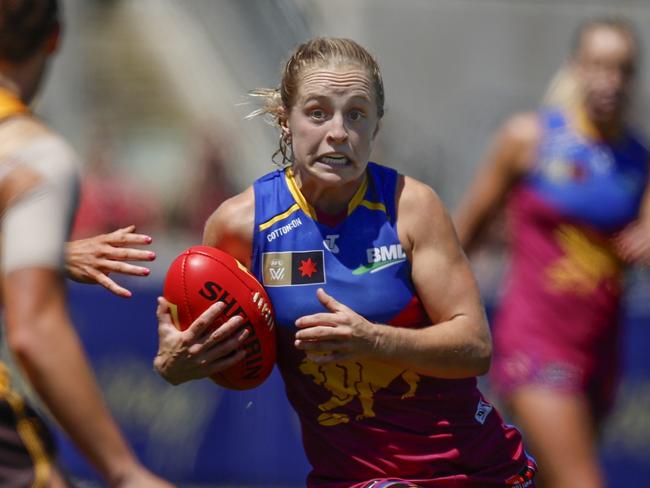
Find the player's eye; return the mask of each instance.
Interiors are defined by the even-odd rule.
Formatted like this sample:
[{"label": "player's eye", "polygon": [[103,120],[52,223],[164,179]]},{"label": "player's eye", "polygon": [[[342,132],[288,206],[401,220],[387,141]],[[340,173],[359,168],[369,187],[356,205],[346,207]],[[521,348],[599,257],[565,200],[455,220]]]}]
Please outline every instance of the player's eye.
[{"label": "player's eye", "polygon": [[326,115],[324,110],[320,109],[314,109],[309,111],[309,117],[315,120],[320,120],[324,119]]},{"label": "player's eye", "polygon": [[365,115],[361,110],[354,109],[349,112],[348,115],[349,120],[354,121],[358,121],[362,119]]}]

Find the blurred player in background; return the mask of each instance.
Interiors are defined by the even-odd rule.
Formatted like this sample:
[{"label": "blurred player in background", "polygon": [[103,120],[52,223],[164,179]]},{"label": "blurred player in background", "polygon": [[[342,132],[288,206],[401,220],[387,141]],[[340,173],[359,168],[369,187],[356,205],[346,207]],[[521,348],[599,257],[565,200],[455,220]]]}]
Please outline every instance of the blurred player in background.
[{"label": "blurred player in background", "polygon": [[[0,207],[2,214],[2,294],[7,342],[32,387],[61,426],[111,487],[162,488],[172,486],[149,473],[134,457],[105,406],[68,315],[64,282],[64,245],[75,209],[78,181],[76,160],[66,143],[31,115],[26,105],[37,91],[48,62],[59,42],[58,6],[56,0],[0,0]],[[52,439],[46,426],[32,408],[12,389],[5,366],[0,363],[0,485],[4,487],[59,487],[68,486],[53,459]],[[125,294],[105,273],[125,271],[124,264],[104,262],[135,250],[118,249],[122,245],[139,244],[148,237],[134,234],[132,228],[124,228],[113,233],[70,244],[68,251],[70,275],[82,281],[97,281],[118,294]]]},{"label": "blurred player in background", "polygon": [[539,112],[514,115],[498,134],[486,161],[459,209],[456,223],[462,245],[470,251],[499,207],[507,201],[510,230],[511,265],[504,295],[494,323],[495,358],[492,370],[492,382],[521,426],[539,462],[544,486],[559,488],[600,488],[605,486],[597,458],[597,434],[604,417],[613,403],[619,369],[619,308],[622,290],[622,274],[625,263],[650,263],[650,196],[648,190],[648,150],[626,120],[626,112],[638,66],[638,43],[628,23],[618,18],[602,18],[585,23],[577,32],[571,59],[550,87],[545,106]]},{"label": "blurred player in background", "polygon": [[[384,90],[379,67],[368,51],[347,39],[317,38],[298,46],[286,64],[280,88],[257,91],[267,104],[260,112],[271,115],[281,130],[280,149],[282,168],[261,178],[245,191],[223,203],[207,221],[203,243],[229,252],[252,270],[271,296],[278,325],[278,363],[290,402],[300,417],[305,450],[313,468],[306,483],[311,487],[533,487],[534,463],[525,453],[519,431],[503,424],[500,416],[477,390],[475,376],[486,373],[491,358],[491,341],[477,287],[443,204],[431,188],[394,170],[368,161],[384,110]],[[160,341],[155,367],[172,384],[208,376],[243,359],[241,346],[246,334],[237,331],[244,319],[233,316],[211,335],[202,332],[226,308],[222,301],[211,307],[184,333],[174,327],[167,302],[160,297],[158,310]]]}]

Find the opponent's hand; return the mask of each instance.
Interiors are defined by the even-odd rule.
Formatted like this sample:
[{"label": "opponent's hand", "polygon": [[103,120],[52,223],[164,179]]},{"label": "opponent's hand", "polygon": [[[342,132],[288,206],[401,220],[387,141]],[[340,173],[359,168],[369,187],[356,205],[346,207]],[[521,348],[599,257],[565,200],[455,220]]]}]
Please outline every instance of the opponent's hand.
[{"label": "opponent's hand", "polygon": [[157,310],[159,341],[159,349],[153,366],[165,380],[172,384],[179,384],[194,379],[204,378],[233,366],[244,358],[247,353],[240,347],[249,334],[248,329],[238,332],[244,321],[241,316],[233,316],[213,331],[208,330],[212,324],[220,318],[226,306],[223,302],[216,302],[204,312],[184,331],[177,330],[172,320],[168,303],[163,297],[159,297]]},{"label": "opponent's hand", "polygon": [[646,266],[650,266],[650,223],[641,220],[632,223],[626,227],[614,237],[613,241],[618,254],[625,262],[641,264]]},{"label": "opponent's hand", "polygon": [[126,261],[154,261],[155,253],[151,251],[131,248],[130,246],[149,245],[152,241],[151,236],[135,233],[135,224],[107,234],[98,235],[90,238],[73,241],[66,244],[65,258],[67,275],[72,279],[81,283],[100,284],[116,295],[128,298],[132,295],[131,291],[119,285],[109,277],[109,273],[116,273],[135,276],[148,276],[150,272],[148,268],[127,263]]},{"label": "opponent's hand", "polygon": [[298,319],[294,324],[300,329],[295,335],[295,346],[299,349],[306,351],[308,358],[314,362],[321,363],[336,362],[353,359],[369,355],[379,347],[379,327],[364,318],[326,293],[323,289],[319,288],[316,296],[328,312],[304,316]]}]

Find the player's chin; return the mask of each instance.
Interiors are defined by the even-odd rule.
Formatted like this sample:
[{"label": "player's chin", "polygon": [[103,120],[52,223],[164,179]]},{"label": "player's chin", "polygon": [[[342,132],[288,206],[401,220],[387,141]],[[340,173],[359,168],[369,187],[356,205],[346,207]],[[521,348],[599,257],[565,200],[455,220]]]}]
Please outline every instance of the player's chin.
[{"label": "player's chin", "polygon": [[323,163],[317,161],[312,167],[312,171],[315,176],[324,182],[332,184],[344,184],[359,178],[363,173],[367,164],[361,165],[351,161],[344,164],[334,165]]},{"label": "player's chin", "polygon": [[623,103],[617,99],[605,98],[594,101],[592,111],[597,123],[598,122],[610,122],[621,117],[624,111]]}]

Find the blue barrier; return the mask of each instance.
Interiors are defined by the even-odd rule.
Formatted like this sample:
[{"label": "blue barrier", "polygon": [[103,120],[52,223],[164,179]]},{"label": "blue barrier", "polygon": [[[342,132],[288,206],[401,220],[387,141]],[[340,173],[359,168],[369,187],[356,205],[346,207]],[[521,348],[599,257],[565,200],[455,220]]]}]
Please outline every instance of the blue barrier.
[{"label": "blue barrier", "polygon": [[646,295],[644,309],[630,313],[625,322],[623,346],[624,355],[622,380],[615,407],[604,429],[601,448],[601,457],[607,477],[609,487],[638,486],[650,486],[650,357],[648,353],[650,342],[650,313],[647,309],[647,299],[650,295]]},{"label": "blue barrier", "polygon": [[[197,381],[174,387],[167,385],[151,368],[157,345],[155,299],[161,288],[137,289],[133,298],[126,300],[112,296],[101,288],[71,284],[70,301],[73,318],[88,352],[109,405],[142,461],[153,470],[180,484],[259,486],[303,486],[309,467],[302,451],[298,421],[286,400],[281,379],[276,370],[260,388],[242,392],[225,390],[207,380]],[[643,311],[629,317],[626,322],[624,379],[616,408],[604,433],[601,451],[610,486],[643,486],[650,480],[650,376],[650,360],[647,353],[650,342],[650,313]],[[94,477],[85,463],[67,440],[59,435],[63,462],[72,473],[81,477]]]},{"label": "blue barrier", "polygon": [[[109,407],[126,433],[140,459],[153,470],[178,483],[249,485],[264,486],[303,486],[309,467],[301,447],[299,424],[285,397],[282,381],[277,371],[261,386],[253,390],[238,392],[224,389],[207,380],[196,381],[174,387],[167,384],[153,371],[152,363],[157,347],[155,306],[160,289],[139,289],[129,301],[111,296],[101,288],[72,284],[70,292],[70,304],[73,318],[95,370]],[[94,479],[93,473],[68,440],[59,435],[62,459],[70,472],[79,477]]]}]

